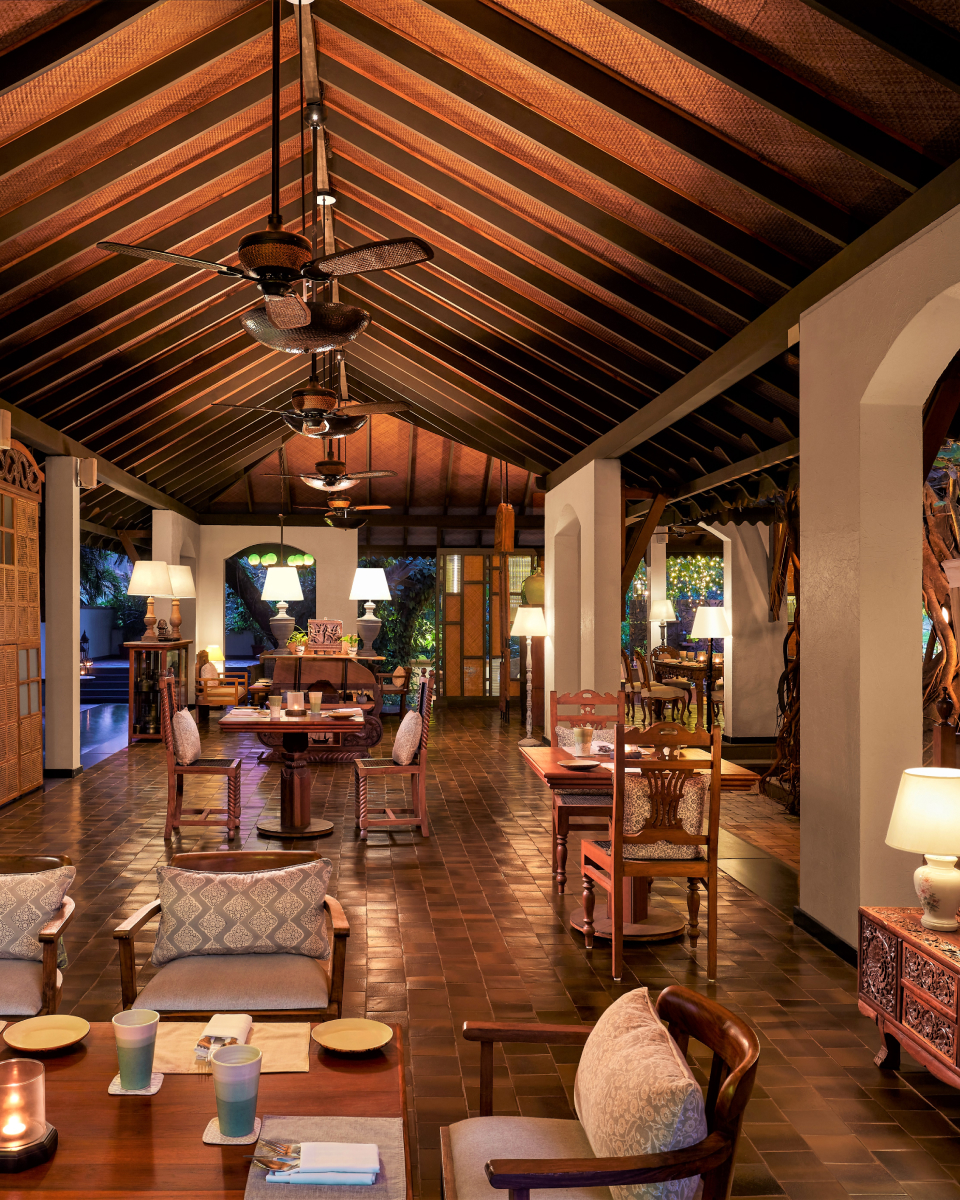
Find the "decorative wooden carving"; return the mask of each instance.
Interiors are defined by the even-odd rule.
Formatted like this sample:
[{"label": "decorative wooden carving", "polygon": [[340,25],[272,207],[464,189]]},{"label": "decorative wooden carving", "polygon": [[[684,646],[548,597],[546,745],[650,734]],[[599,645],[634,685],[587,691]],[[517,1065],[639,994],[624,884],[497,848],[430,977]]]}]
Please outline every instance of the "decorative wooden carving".
[{"label": "decorative wooden carving", "polygon": [[679,808],[685,784],[690,777],[689,772],[666,770],[652,770],[643,774],[649,788],[650,814],[646,823],[646,829],[683,829],[682,822],[679,816]]},{"label": "decorative wooden carving", "polygon": [[860,991],[886,1012],[896,1016],[897,1008],[897,978],[898,938],[864,918],[861,925]]},{"label": "decorative wooden carving", "polygon": [[903,1024],[914,1031],[952,1063],[956,1061],[956,1026],[924,1003],[912,992],[904,991]]},{"label": "decorative wooden carving", "polygon": [[909,946],[904,946],[902,974],[904,979],[928,994],[951,1012],[956,1014],[957,978],[924,955]]},{"label": "decorative wooden carving", "polygon": [[17,443],[0,453],[0,803],[5,803],[42,785],[43,771],[40,654],[39,507],[43,475],[26,448]]}]

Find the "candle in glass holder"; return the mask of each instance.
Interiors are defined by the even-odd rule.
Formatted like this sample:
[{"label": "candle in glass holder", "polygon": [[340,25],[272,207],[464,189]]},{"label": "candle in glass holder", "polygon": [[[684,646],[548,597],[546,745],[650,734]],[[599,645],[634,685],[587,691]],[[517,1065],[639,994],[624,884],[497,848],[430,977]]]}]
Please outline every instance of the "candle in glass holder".
[{"label": "candle in glass holder", "polygon": [[44,1069],[41,1063],[27,1059],[12,1059],[0,1063],[0,1150],[15,1150],[43,1138],[46,1131],[44,1081]]},{"label": "candle in glass holder", "polygon": [[287,708],[295,710],[304,710],[304,692],[287,691],[286,695],[287,701]]}]

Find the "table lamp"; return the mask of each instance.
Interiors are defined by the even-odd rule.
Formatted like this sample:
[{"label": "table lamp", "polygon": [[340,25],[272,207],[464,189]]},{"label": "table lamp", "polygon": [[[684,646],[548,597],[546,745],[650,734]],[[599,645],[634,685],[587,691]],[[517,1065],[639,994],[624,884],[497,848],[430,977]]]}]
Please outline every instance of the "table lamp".
[{"label": "table lamp", "polygon": [[702,606],[697,608],[690,636],[695,639],[707,639],[709,644],[708,663],[706,675],[706,693],[707,719],[706,728],[708,733],[712,732],[713,723],[712,718],[713,650],[713,638],[724,638],[732,635],[724,608],[718,607]]},{"label": "table lamp", "polygon": [[350,595],[350,600],[365,600],[364,615],[357,620],[357,632],[363,640],[363,649],[358,652],[357,658],[374,658],[373,644],[379,633],[382,623],[374,612],[374,601],[392,599],[384,570],[380,568],[361,568],[357,567]]},{"label": "table lamp", "polygon": [[650,618],[651,622],[659,622],[660,627],[661,647],[665,647],[666,627],[667,622],[675,622],[677,618],[672,603],[669,599],[661,599],[651,601]]},{"label": "table lamp", "polygon": [[172,594],[172,604],[170,624],[171,632],[174,640],[180,640],[181,613],[179,603],[181,598],[196,598],[196,592],[192,572],[189,566],[176,564],[168,564],[168,570],[171,582]]},{"label": "table lamp", "polygon": [[147,597],[147,612],[144,620],[146,629],[141,642],[159,642],[155,629],[157,621],[154,610],[154,601],[156,597],[169,598],[173,595],[171,581],[167,563],[163,561],[141,559],[134,563],[126,594]]},{"label": "table lamp", "polygon": [[540,746],[541,741],[532,737],[532,700],[533,682],[532,659],[532,637],[537,636],[546,636],[547,630],[543,609],[538,606],[519,606],[509,636],[526,637],[526,693],[527,697],[526,712],[526,737],[519,742],[519,746]]},{"label": "table lamp", "polygon": [[225,653],[217,643],[206,647],[209,662],[216,667],[218,674],[222,676],[225,668]]},{"label": "table lamp", "polygon": [[909,768],[903,772],[885,840],[887,845],[906,852],[925,855],[926,863],[918,867],[914,875],[914,885],[923,910],[921,924],[927,929],[950,933],[958,929],[957,912],[960,907],[960,871],[955,869],[960,841],[960,769],[930,768]]},{"label": "table lamp", "polygon": [[281,654],[288,653],[287,642],[295,627],[295,619],[287,615],[288,601],[303,601],[303,595],[296,566],[268,566],[260,599],[277,602],[277,614],[269,620],[271,631],[277,642],[277,652]]}]

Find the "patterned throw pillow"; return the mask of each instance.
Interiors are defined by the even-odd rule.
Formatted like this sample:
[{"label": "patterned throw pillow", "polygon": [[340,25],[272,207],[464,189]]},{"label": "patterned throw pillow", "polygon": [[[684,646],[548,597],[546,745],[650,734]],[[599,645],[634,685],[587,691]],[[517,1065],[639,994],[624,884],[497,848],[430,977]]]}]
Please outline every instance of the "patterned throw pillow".
[{"label": "patterned throw pillow", "polygon": [[[628,773],[625,777],[624,810],[624,833],[638,834],[644,827],[650,815],[651,808],[649,779],[641,774]],[[678,815],[684,830],[689,834],[698,835],[702,833],[703,816],[706,803],[708,782],[704,775],[691,775],[685,780],[678,808]],[[680,845],[663,840],[650,844],[624,844],[623,849],[624,858],[649,860],[654,859],[684,860],[705,858],[706,847],[695,845]]]},{"label": "patterned throw pillow", "polygon": [[200,670],[200,677],[203,679],[219,679],[219,672],[215,664],[208,662],[203,665]]},{"label": "patterned throw pillow", "polygon": [[188,710],[184,709],[174,713],[172,720],[172,729],[175,757],[178,765],[190,765],[199,759],[201,754],[201,745],[199,733],[196,723],[192,715]]},{"label": "patterned throw pillow", "polygon": [[392,681],[393,685],[398,687],[403,685],[406,677],[406,672],[405,668],[398,666],[395,670],[392,676]]},{"label": "patterned throw pillow", "polygon": [[162,916],[151,961],[158,966],[177,958],[202,955],[288,953],[328,959],[330,950],[325,930],[324,901],[332,868],[331,860],[323,859],[315,862],[272,870],[244,873],[200,872],[168,866],[157,867]]},{"label": "patterned throw pillow", "polygon": [[[647,987],[628,992],[605,1011],[587,1039],[576,1074],[574,1098],[576,1111],[596,1157],[619,1157],[660,1153],[690,1147],[708,1135],[702,1092],[681,1053],[651,1005]],[[692,1200],[699,1184],[699,1176],[684,1180],[610,1187],[614,1200]]]},{"label": "patterned throw pillow", "polygon": [[64,866],[34,873],[0,875],[0,959],[42,960],[43,952],[38,936],[40,929],[60,910],[64,898],[76,874],[75,866]]},{"label": "patterned throw pillow", "polygon": [[419,713],[414,710],[406,714],[396,734],[392,754],[393,762],[398,765],[410,765],[419,750],[422,731],[422,719]]}]

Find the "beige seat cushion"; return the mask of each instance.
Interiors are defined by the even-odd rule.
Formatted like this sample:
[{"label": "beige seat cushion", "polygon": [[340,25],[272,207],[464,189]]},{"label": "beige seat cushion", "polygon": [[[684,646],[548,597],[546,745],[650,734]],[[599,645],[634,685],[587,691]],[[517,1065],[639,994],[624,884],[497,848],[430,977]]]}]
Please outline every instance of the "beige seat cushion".
[{"label": "beige seat cushion", "polygon": [[684,691],[678,688],[655,684],[648,689],[646,688],[641,691],[641,695],[646,699],[683,699],[685,695]]},{"label": "beige seat cushion", "polygon": [[[489,1116],[467,1119],[449,1126],[449,1133],[455,1176],[457,1200],[506,1200],[506,1193],[491,1188],[483,1168],[489,1159],[542,1158],[596,1158],[579,1121],[543,1118]],[[536,1189],[530,1192],[532,1200],[610,1200],[611,1190],[605,1187],[574,1189]]]},{"label": "beige seat cushion", "polygon": [[[42,963],[28,960],[0,960],[0,1015],[7,1017],[37,1015],[42,1005]],[[62,987],[62,974],[57,971],[57,987]]]},{"label": "beige seat cushion", "polygon": [[162,1012],[205,1011],[236,1012],[306,1009],[320,1010],[327,1006],[329,994],[329,964],[321,960],[290,954],[254,955],[195,956],[177,959],[164,965],[141,991],[133,1006]]},{"label": "beige seat cushion", "polygon": [[[668,1033],[650,1001],[647,987],[628,992],[605,1010],[589,1036],[582,1053],[575,1081],[574,1104],[595,1157],[620,1157],[661,1153],[691,1147],[708,1135],[702,1091],[679,1049]],[[693,1200],[700,1181],[698,1175],[679,1181],[611,1187],[615,1200]]]},{"label": "beige seat cushion", "polygon": [[246,694],[246,690],[242,685],[236,689],[233,685],[216,685],[204,687],[203,697],[208,701],[221,700],[225,702],[233,703],[244,698]]}]

